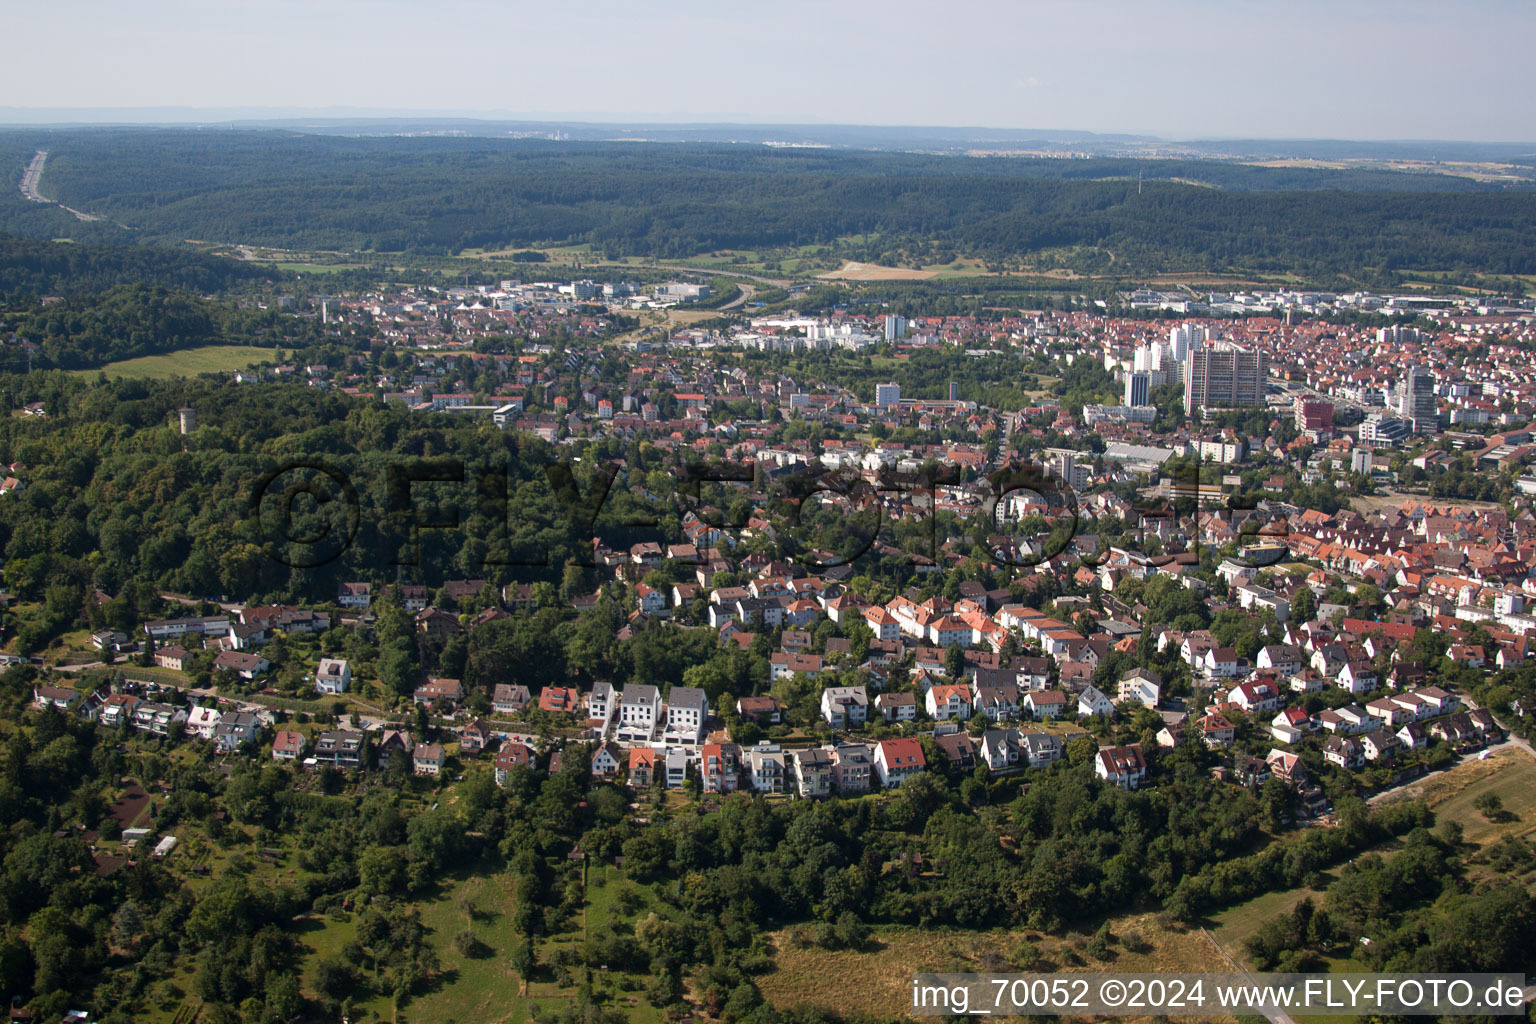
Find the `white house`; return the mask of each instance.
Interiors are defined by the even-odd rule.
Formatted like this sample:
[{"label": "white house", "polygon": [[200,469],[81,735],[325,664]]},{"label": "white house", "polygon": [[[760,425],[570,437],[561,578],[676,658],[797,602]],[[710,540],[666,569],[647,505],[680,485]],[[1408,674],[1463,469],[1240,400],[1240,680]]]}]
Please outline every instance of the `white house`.
[{"label": "white house", "polygon": [[1077,708],[1078,717],[1089,717],[1096,716],[1111,717],[1114,711],[1114,706],[1107,696],[1095,687],[1091,685],[1085,688],[1079,696]]},{"label": "white house", "polygon": [[993,772],[1001,771],[1017,765],[1022,757],[1018,730],[1010,729],[988,729],[984,734],[980,749],[981,757]]},{"label": "white house", "polygon": [[635,590],[639,607],[642,613],[646,615],[656,615],[666,610],[669,606],[667,594],[663,589],[652,587],[642,581],[636,585]]},{"label": "white house", "polygon": [[1113,746],[1100,749],[1095,759],[1095,772],[1101,778],[1124,789],[1136,789],[1146,777],[1146,765],[1139,743],[1125,746]]},{"label": "white house", "polygon": [[620,698],[617,737],[621,742],[649,742],[655,732],[661,708],[661,698],[657,687],[645,684],[632,684],[624,688]]},{"label": "white house", "polygon": [[673,687],[669,693],[667,704],[667,719],[664,738],[668,744],[697,745],[701,740],[709,712],[707,696],[702,689],[687,687]]},{"label": "white house", "polygon": [[840,686],[823,689],[821,703],[821,715],[832,729],[860,728],[867,721],[868,701],[866,689],[862,686]]},{"label": "white house", "polygon": [[193,707],[188,716],[185,733],[203,740],[211,740],[223,714],[214,707]]},{"label": "white house", "polygon": [[897,786],[927,766],[920,742],[915,738],[885,739],[877,744],[875,754],[875,771],[883,786],[889,788]]},{"label": "white house", "polygon": [[596,681],[588,697],[588,719],[601,721],[606,724],[612,717],[616,707],[615,693],[612,684],[606,681]]},{"label": "white house", "polygon": [[1279,707],[1280,699],[1279,691],[1270,683],[1262,681],[1241,683],[1232,689],[1229,700],[1250,714],[1271,711]]},{"label": "white house", "polygon": [[971,710],[971,699],[969,690],[966,686],[958,684],[932,685],[926,696],[926,708],[930,716],[937,721],[941,721],[953,718],[969,718]]},{"label": "white house", "polygon": [[1305,664],[1302,652],[1296,646],[1289,644],[1273,644],[1262,647],[1255,662],[1260,669],[1271,669],[1281,675],[1289,676],[1301,671]]},{"label": "white house", "polygon": [[322,658],[319,663],[315,678],[316,689],[321,693],[340,694],[348,691],[352,677],[352,672],[348,662],[341,659]]},{"label": "white house", "polygon": [[898,693],[881,693],[875,699],[875,707],[888,722],[910,721],[916,717],[917,703],[913,694],[904,692]]},{"label": "white house", "polygon": [[1064,713],[1070,701],[1066,694],[1056,690],[1038,690],[1026,694],[1022,701],[1023,708],[1037,718],[1056,718]]},{"label": "white house", "polygon": [[1235,651],[1230,648],[1211,647],[1205,654],[1202,665],[1206,675],[1212,678],[1231,678],[1239,675],[1240,661]]}]

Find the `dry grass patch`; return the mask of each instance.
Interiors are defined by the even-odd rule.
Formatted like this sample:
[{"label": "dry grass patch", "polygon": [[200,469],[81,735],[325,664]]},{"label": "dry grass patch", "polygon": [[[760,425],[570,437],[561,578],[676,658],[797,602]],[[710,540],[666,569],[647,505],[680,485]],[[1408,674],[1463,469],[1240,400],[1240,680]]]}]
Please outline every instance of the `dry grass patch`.
[{"label": "dry grass patch", "polygon": [[[1463,826],[1463,841],[1481,846],[1493,845],[1509,834],[1524,835],[1536,828],[1536,761],[1520,749],[1510,746],[1494,752],[1487,760],[1471,760],[1405,789],[1405,796],[1420,797],[1435,811],[1438,821],[1455,820]],[[1485,792],[1499,795],[1504,814],[1492,821],[1473,805]]]},{"label": "dry grass patch", "polygon": [[936,277],[936,271],[889,267],[846,260],[841,268],[818,275],[821,279],[836,279],[858,281],[926,280]]},{"label": "dry grass patch", "polygon": [[1050,934],[1028,929],[997,929],[982,931],[896,929],[878,930],[867,951],[832,951],[795,945],[787,928],[773,933],[776,970],[755,979],[765,999],[776,1007],[817,1006],[848,1015],[863,1014],[881,1017],[910,1016],[912,977],[916,973],[1017,972],[1010,955],[1023,942],[1032,943],[1044,961],[1037,966],[1043,970],[1155,973],[1222,971],[1228,968],[1220,952],[1199,929],[1183,930],[1162,927],[1149,913],[1112,919],[1111,958],[1099,962],[1084,951],[1092,931]]}]

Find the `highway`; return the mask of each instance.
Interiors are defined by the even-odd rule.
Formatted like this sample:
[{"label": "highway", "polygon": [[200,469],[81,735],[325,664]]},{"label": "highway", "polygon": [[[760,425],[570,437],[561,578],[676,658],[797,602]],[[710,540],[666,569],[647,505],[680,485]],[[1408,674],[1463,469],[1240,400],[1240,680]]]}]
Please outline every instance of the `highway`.
[{"label": "highway", "polygon": [[51,203],[51,201],[41,196],[38,190],[40,179],[48,154],[47,150],[38,150],[26,168],[20,182],[20,190],[24,197],[30,201],[42,203]]},{"label": "highway", "polygon": [[23,173],[19,187],[22,194],[29,201],[58,206],[82,221],[95,221],[104,219],[98,215],[87,213],[68,207],[42,196],[39,190],[40,179],[48,156],[48,150],[38,150]]},{"label": "highway", "polygon": [[728,310],[740,307],[748,301],[755,295],[756,289],[754,286],[743,283],[739,285],[740,293],[737,298],[719,307],[721,311]]}]

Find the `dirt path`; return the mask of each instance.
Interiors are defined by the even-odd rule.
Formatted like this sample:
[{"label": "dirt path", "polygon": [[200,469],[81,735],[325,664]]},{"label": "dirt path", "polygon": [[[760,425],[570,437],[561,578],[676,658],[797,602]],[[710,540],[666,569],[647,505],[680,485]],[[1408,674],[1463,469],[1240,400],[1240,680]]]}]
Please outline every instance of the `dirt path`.
[{"label": "dirt path", "polygon": [[[1221,944],[1217,942],[1207,929],[1202,927],[1201,932],[1211,944],[1222,956],[1233,970],[1242,974],[1242,984],[1252,986],[1256,983],[1251,973],[1241,968]],[[1292,1016],[1279,1010],[1271,1010],[1262,1014],[1273,1024],[1298,1024]]]}]

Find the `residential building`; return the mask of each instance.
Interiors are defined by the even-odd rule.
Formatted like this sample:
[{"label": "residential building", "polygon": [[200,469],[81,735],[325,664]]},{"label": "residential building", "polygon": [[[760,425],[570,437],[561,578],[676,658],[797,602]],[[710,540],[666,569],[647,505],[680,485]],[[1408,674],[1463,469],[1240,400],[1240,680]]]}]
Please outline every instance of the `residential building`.
[{"label": "residential building", "polygon": [[821,715],[832,729],[856,729],[862,727],[867,720],[868,701],[867,692],[863,686],[829,687],[822,692]]},{"label": "residential building", "polygon": [[223,715],[214,730],[213,739],[216,746],[220,751],[231,752],[258,739],[262,730],[262,724],[255,714],[244,712],[231,712]]},{"label": "residential building", "polygon": [[322,658],[318,665],[315,676],[315,689],[321,693],[330,694],[347,693],[352,679],[352,672],[349,662],[342,659]]},{"label": "residential building", "polygon": [[498,786],[505,786],[513,769],[518,766],[532,767],[534,762],[534,754],[531,748],[524,744],[516,742],[503,742],[493,763],[494,779]]},{"label": "residential building", "polygon": [[810,748],[793,752],[790,756],[794,770],[798,794],[802,797],[823,797],[831,794],[833,784],[832,761],[830,753],[822,748]]},{"label": "residential building", "polygon": [[926,698],[926,709],[930,717],[937,721],[942,721],[954,718],[966,719],[970,717],[972,705],[968,687],[960,684],[934,685],[929,689]]},{"label": "residential building", "polygon": [[463,698],[463,691],[460,679],[429,677],[427,683],[417,687],[413,694],[413,702],[420,705],[433,706],[440,702],[455,708]]},{"label": "residential building", "polygon": [[318,765],[326,765],[344,769],[361,767],[365,738],[363,732],[343,731],[324,731],[317,737],[311,758]]},{"label": "residential building", "polygon": [[657,753],[653,747],[633,747],[629,749],[628,780],[630,787],[637,790],[650,788],[655,780],[655,764]]},{"label": "residential building", "polygon": [[495,714],[502,715],[512,715],[521,713],[531,701],[531,694],[527,686],[519,684],[497,684],[493,691],[492,707]]},{"label": "residential building", "polygon": [[700,759],[700,779],[703,791],[711,793],[730,793],[738,788],[740,776],[740,763],[739,748],[733,743],[706,744],[702,747]]},{"label": "residential building", "polygon": [[916,718],[917,702],[914,694],[906,692],[880,693],[875,699],[876,709],[887,722],[911,721]]},{"label": "residential building", "polygon": [[709,710],[707,697],[702,689],[676,686],[669,691],[664,739],[669,744],[697,745],[702,737]]},{"label": "residential building", "polygon": [[620,742],[650,742],[656,730],[661,709],[661,698],[657,687],[645,684],[632,684],[624,687],[620,697],[617,737]]},{"label": "residential building", "polygon": [[840,795],[856,795],[870,792],[874,761],[869,746],[862,744],[840,744],[832,750],[834,790]]},{"label": "residential building", "polygon": [[927,767],[921,744],[917,738],[906,738],[882,740],[877,744],[875,754],[875,771],[883,786],[891,789]]},{"label": "residential building", "polygon": [[275,760],[295,761],[301,759],[307,747],[307,741],[302,733],[291,730],[279,730],[273,741],[271,757]]},{"label": "residential building", "polygon": [[763,743],[756,746],[745,752],[750,784],[753,791],[760,793],[780,793],[785,792],[787,774],[785,761],[786,756],[776,744]]},{"label": "residential building", "polygon": [[444,749],[440,744],[432,743],[424,743],[415,747],[412,753],[413,772],[418,775],[431,776],[437,776],[440,772],[445,758]]},{"label": "residential building", "polygon": [[1146,778],[1147,770],[1140,744],[1131,744],[1124,746],[1111,746],[1100,749],[1095,759],[1095,772],[1101,778],[1124,789],[1137,789]]},{"label": "residential building", "polygon": [[1184,364],[1185,414],[1191,416],[1199,409],[1260,405],[1264,403],[1267,369],[1267,358],[1264,352],[1225,342],[1216,342],[1193,348]]}]

